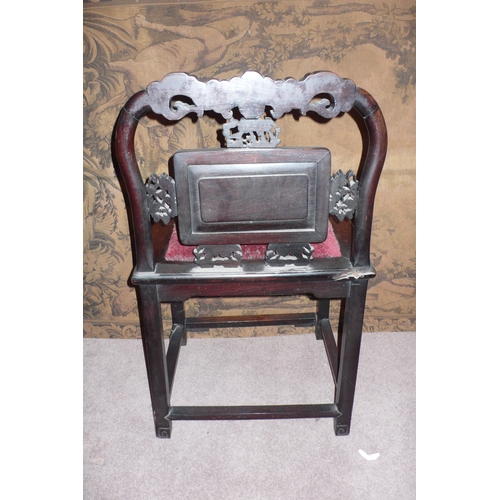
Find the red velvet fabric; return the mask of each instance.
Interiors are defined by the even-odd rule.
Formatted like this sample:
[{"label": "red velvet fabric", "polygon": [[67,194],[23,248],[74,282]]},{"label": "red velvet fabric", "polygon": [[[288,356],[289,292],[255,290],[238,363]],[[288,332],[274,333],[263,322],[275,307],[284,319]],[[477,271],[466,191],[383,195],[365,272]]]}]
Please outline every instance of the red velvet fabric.
[{"label": "red velvet fabric", "polygon": [[[181,244],[178,238],[176,227],[174,226],[168,249],[165,256],[165,261],[176,262],[189,262],[194,260],[193,251],[197,246],[189,246]],[[317,258],[340,257],[341,255],[339,244],[337,239],[330,224],[329,223],[327,237],[325,241],[321,243],[313,243],[313,258]],[[267,245],[242,245],[243,260],[264,260]]]}]

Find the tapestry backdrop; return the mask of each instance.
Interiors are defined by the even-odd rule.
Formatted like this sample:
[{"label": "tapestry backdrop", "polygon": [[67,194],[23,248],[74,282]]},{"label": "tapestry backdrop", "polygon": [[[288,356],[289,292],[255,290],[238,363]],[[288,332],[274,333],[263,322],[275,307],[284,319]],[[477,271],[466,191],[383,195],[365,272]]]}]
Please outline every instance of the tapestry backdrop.
[{"label": "tapestry backdrop", "polygon": [[[252,69],[275,79],[291,77],[298,79],[313,71],[328,70],[350,79],[370,92],[378,102],[386,118],[389,137],[389,151],[376,198],[372,258],[378,276],[370,281],[364,331],[415,331],[415,38],[415,7],[413,1],[399,0],[397,4],[344,2],[337,0],[297,1],[214,1],[188,2],[95,0],[84,2],[84,148],[84,337],[137,338],[140,332],[135,291],[127,283],[133,265],[124,200],[112,165],[110,145],[112,130],[120,108],[131,95],[171,72],[186,72],[203,79],[227,79]],[[167,160],[178,149],[219,147],[216,122],[203,117],[192,123],[185,119],[171,128],[150,120],[139,126],[137,135],[138,161],[145,178],[154,172],[168,171]],[[357,128],[349,116],[334,119],[327,124],[297,122],[291,116],[280,120],[282,146],[326,146],[332,152],[332,171],[358,168],[361,144]],[[188,315],[215,315],[247,311],[253,315],[264,308],[279,312],[292,309],[296,312],[313,310],[311,301],[305,297],[277,298],[191,300],[188,304]],[[231,333],[242,336],[277,334],[277,329],[250,328]],[[278,334],[302,332],[299,328],[282,327]],[[170,327],[170,310],[164,307],[166,333]],[[205,335],[224,336],[229,332],[215,329]],[[332,316],[338,309],[338,304],[333,303]]]}]

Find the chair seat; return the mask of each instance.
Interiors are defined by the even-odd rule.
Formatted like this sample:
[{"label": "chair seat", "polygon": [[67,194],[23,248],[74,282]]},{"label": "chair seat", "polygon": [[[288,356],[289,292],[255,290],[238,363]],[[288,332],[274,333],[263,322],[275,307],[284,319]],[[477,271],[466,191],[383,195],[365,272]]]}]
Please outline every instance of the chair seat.
[{"label": "chair seat", "polygon": [[[175,225],[170,238],[170,240],[167,251],[164,258],[168,262],[192,262],[194,259],[193,251],[197,246],[184,245],[180,243]],[[313,258],[333,258],[342,256],[339,244],[331,225],[329,223],[327,237],[325,241],[320,243],[312,244],[314,249],[313,254]],[[243,257],[243,260],[264,260],[267,248],[267,245],[241,245]]]}]

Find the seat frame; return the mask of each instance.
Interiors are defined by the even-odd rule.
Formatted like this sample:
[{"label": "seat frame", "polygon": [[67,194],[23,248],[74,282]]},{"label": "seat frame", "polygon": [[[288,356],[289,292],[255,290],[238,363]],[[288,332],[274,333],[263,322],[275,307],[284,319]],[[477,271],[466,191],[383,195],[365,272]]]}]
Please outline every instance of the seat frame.
[{"label": "seat frame", "polygon": [[[249,71],[243,77],[225,81],[211,80],[205,83],[182,73],[171,74],[132,96],[121,111],[115,127],[113,145],[115,169],[122,185],[129,216],[135,266],[130,280],[137,292],[141,329],[156,435],[160,438],[170,438],[173,420],[297,418],[333,417],[335,435],[349,435],[356,382],[368,281],[376,274],[370,262],[370,244],[375,193],[387,151],[387,134],[384,118],[374,98],[364,90],[330,72],[314,73],[302,80],[274,81]],[[191,113],[199,116],[211,109],[230,121],[235,106],[246,119],[257,119],[271,106],[273,119],[298,108],[303,115],[311,111],[329,119],[346,112],[358,123],[363,140],[363,151],[357,177],[359,184],[359,199],[353,221],[333,222],[343,251],[343,257],[328,259],[314,259],[305,266],[270,266],[262,261],[243,261],[236,267],[202,267],[190,262],[165,262],[164,257],[173,221],[166,225],[151,222],[143,178],[138,167],[134,147],[134,137],[140,119],[152,112],[162,115],[172,123]],[[323,339],[335,386],[334,402],[325,404],[241,406],[172,406],[170,401],[180,349],[187,342],[187,331],[210,328],[255,326],[290,325],[313,327],[317,339]],[[193,318],[186,317],[184,301],[197,297],[284,296],[302,294],[311,296],[318,301],[314,313]],[[161,302],[171,303],[172,327],[167,349],[165,344],[161,308]],[[331,299],[340,299],[342,304],[337,341],[330,324],[330,303]],[[329,102],[319,101],[315,97],[325,95]],[[187,95],[189,99],[174,101],[179,95]]]}]

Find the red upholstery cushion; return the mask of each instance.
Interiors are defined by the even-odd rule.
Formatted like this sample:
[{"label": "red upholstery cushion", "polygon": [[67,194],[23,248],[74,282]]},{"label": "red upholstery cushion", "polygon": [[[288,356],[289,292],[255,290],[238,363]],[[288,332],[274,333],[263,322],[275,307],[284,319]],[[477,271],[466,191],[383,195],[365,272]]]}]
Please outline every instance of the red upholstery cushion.
[{"label": "red upholstery cushion", "polygon": [[[197,247],[184,245],[179,242],[177,231],[174,225],[168,249],[165,256],[166,261],[175,262],[190,262],[194,260],[193,250]],[[324,242],[312,244],[314,248],[313,257],[317,258],[340,257],[341,255],[339,244],[337,239],[330,224],[328,224],[328,236]],[[242,245],[243,260],[264,260],[267,247],[264,243],[263,245]]]}]

